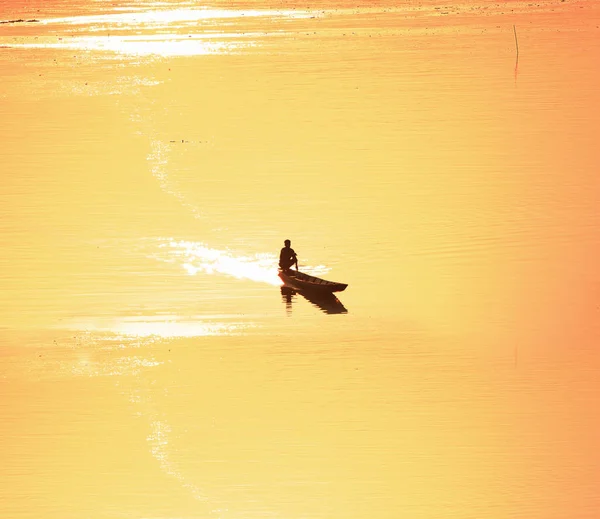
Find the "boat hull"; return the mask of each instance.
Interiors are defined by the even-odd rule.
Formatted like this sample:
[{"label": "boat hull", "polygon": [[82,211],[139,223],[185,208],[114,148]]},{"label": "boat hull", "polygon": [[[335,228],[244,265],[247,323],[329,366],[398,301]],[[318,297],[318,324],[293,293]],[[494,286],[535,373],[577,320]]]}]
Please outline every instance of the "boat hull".
[{"label": "boat hull", "polygon": [[314,293],[327,293],[340,292],[346,289],[347,284],[329,281],[297,271],[291,270],[285,271],[279,270],[279,276],[285,285],[296,289]]}]

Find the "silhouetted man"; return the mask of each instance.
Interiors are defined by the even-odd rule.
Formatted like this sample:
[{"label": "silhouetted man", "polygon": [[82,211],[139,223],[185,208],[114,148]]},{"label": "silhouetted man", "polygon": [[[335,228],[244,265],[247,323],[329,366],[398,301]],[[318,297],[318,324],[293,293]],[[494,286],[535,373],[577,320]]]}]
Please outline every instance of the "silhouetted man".
[{"label": "silhouetted man", "polygon": [[298,269],[298,263],[297,256],[294,250],[290,247],[291,243],[289,239],[284,241],[285,247],[281,249],[279,262],[279,266],[283,271],[287,271],[295,264],[297,271]]}]

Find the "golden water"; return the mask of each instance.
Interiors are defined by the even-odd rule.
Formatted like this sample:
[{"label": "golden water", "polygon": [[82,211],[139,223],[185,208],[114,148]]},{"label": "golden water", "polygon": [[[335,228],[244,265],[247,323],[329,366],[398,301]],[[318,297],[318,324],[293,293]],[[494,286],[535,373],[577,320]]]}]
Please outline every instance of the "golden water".
[{"label": "golden water", "polygon": [[[186,2],[14,4],[0,9],[0,20],[39,19],[0,25],[0,97],[1,137],[0,246],[0,518],[378,518],[594,519],[600,506],[599,412],[599,165],[600,105],[599,101],[600,15],[593,1],[540,3],[379,5],[218,3],[204,9]],[[289,237],[304,270],[350,285],[339,297],[347,313],[331,315],[301,296],[282,297],[276,272],[277,253]]]}]

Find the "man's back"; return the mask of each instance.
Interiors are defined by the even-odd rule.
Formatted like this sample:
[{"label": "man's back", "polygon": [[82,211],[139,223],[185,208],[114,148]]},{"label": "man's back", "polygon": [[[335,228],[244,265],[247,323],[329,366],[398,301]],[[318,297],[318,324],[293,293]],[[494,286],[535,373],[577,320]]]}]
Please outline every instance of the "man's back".
[{"label": "man's back", "polygon": [[280,268],[285,270],[289,269],[292,265],[297,264],[297,256],[294,250],[286,243],[285,247],[281,249],[279,263]]}]

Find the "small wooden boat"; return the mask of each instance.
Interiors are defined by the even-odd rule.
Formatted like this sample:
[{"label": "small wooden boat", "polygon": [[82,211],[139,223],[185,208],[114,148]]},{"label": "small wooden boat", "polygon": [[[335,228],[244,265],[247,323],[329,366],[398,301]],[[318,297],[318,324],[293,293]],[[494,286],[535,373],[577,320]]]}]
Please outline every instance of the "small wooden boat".
[{"label": "small wooden boat", "polygon": [[305,291],[324,293],[340,292],[346,289],[348,285],[346,284],[325,280],[302,272],[290,269],[286,271],[280,270],[279,272],[279,276],[286,286]]}]

